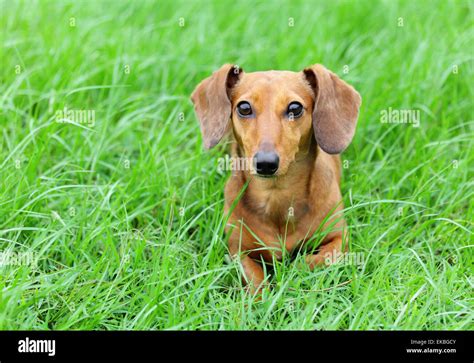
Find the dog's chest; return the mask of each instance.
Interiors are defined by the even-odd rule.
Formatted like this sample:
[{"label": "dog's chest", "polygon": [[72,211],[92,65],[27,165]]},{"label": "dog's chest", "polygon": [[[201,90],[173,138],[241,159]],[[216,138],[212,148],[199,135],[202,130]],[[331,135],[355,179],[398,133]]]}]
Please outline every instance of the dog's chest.
[{"label": "dog's chest", "polygon": [[254,248],[259,248],[259,251],[253,255],[262,255],[265,260],[270,261],[274,258],[281,259],[284,247],[289,253],[301,243],[311,236],[317,226],[314,222],[314,218],[312,209],[306,200],[301,200],[293,198],[285,200],[275,194],[271,194],[265,199],[259,201],[260,205],[259,212],[251,214],[251,218],[247,218],[248,224],[252,230],[270,250],[261,249],[260,245],[256,244]]},{"label": "dog's chest", "polygon": [[260,192],[258,197],[254,196],[252,198],[255,210],[256,217],[264,221],[268,224],[273,225],[278,232],[286,228],[287,234],[288,232],[287,225],[296,226],[311,212],[311,209],[307,199],[299,193],[295,193],[290,190],[269,190],[264,192]]}]

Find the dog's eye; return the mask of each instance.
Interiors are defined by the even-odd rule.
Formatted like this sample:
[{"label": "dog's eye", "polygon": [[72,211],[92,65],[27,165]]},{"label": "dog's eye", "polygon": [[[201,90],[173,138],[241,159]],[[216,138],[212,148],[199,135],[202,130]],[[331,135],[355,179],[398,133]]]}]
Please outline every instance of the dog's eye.
[{"label": "dog's eye", "polygon": [[241,101],[237,106],[237,111],[240,117],[248,117],[252,116],[253,113],[251,105],[247,102],[245,101]]},{"label": "dog's eye", "polygon": [[289,104],[287,111],[287,116],[288,116],[290,120],[300,117],[302,114],[304,109],[302,105],[298,102],[293,102]]}]

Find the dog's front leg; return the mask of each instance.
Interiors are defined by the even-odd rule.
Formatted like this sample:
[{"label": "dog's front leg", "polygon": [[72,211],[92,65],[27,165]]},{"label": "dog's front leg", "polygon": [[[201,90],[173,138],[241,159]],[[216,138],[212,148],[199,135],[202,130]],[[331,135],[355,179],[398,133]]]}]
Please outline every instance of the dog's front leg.
[{"label": "dog's front leg", "polygon": [[333,238],[326,243],[321,246],[316,254],[309,255],[305,257],[305,261],[309,266],[312,270],[315,266],[329,265],[337,261],[337,260],[341,255],[343,244],[342,236],[339,235]]},{"label": "dog's front leg", "polygon": [[242,279],[243,283],[247,285],[249,290],[252,294],[256,293],[260,293],[263,286],[264,278],[265,278],[262,266],[248,255],[243,247],[247,246],[250,241],[242,240],[246,238],[250,238],[249,234],[242,231],[242,239],[241,238],[239,230],[234,230],[231,235],[229,241],[229,248],[232,258],[240,258],[240,262],[242,267],[243,273]]},{"label": "dog's front leg", "polygon": [[261,265],[252,259],[248,256],[246,256],[241,258],[241,263],[243,270],[244,274],[243,279],[244,283],[246,283],[251,294],[260,293],[263,286],[264,278],[264,273]]}]

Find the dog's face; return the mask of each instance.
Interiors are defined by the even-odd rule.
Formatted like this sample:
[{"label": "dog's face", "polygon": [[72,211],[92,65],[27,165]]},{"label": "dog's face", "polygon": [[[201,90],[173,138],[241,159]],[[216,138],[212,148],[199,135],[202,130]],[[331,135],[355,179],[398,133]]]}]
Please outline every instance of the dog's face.
[{"label": "dog's face", "polygon": [[354,133],[361,98],[355,90],[319,64],[306,69],[302,72],[275,71],[244,73],[240,68],[229,65],[225,65],[210,77],[201,82],[194,91],[192,97],[201,126],[204,141],[207,148],[215,146],[226,133],[232,130],[235,138],[244,154],[242,156],[253,160],[251,171],[262,177],[280,176],[286,174],[290,165],[300,156],[308,152],[313,134],[319,146],[325,151],[332,154],[341,152],[350,142]]},{"label": "dog's face", "polygon": [[270,71],[244,74],[231,92],[232,124],[235,138],[243,151],[243,156],[255,160],[251,165],[257,175],[264,176],[284,175],[298,153],[307,153],[310,144],[312,135],[312,112],[314,96],[310,86],[298,72]]}]

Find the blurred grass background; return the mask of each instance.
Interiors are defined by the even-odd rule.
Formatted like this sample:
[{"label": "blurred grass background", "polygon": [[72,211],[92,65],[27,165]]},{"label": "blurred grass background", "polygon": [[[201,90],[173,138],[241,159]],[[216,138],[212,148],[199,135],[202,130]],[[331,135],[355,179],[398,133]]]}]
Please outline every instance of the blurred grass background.
[{"label": "blurred grass background", "polygon": [[[473,3],[469,1],[137,1],[2,1],[1,5],[0,102],[0,252],[5,256],[31,252],[38,264],[3,264],[0,268],[0,329],[473,329],[473,319],[473,81]],[[226,62],[239,64],[247,71],[278,69],[298,70],[320,62],[351,84],[362,94],[363,104],[354,141],[341,158],[346,161],[342,186],[352,240],[352,251],[364,254],[363,267],[336,265],[311,272],[288,259],[275,264],[269,280],[274,286],[259,303],[242,291],[238,266],[226,261],[226,242],[222,232],[223,191],[226,175],[217,171],[217,158],[224,155],[224,147],[205,153],[189,96],[199,81]],[[380,113],[387,108],[421,110],[420,126],[380,123]],[[95,125],[58,123],[55,114],[64,108],[95,111]]]}]

